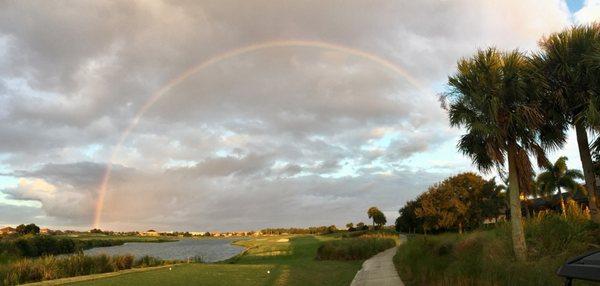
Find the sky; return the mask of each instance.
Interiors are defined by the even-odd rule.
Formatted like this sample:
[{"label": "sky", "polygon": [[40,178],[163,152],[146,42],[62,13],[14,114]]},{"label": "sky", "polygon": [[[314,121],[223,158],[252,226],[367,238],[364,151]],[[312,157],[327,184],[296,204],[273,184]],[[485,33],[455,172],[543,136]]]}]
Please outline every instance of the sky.
[{"label": "sky", "polygon": [[[436,182],[458,172],[477,171],[455,147],[462,130],[450,127],[438,99],[458,59],[488,46],[535,52],[539,38],[570,26],[600,19],[600,0],[405,1],[211,1],[151,1],[0,1],[0,226],[27,223],[62,229],[90,229],[96,220],[100,228],[116,230],[238,230],[367,222],[366,210],[373,205],[383,210],[392,224],[400,207]],[[562,150],[551,151],[550,158],[567,155],[572,168],[581,168],[573,135]],[[102,188],[108,165],[112,171]],[[104,204],[96,217],[100,199]]]}]

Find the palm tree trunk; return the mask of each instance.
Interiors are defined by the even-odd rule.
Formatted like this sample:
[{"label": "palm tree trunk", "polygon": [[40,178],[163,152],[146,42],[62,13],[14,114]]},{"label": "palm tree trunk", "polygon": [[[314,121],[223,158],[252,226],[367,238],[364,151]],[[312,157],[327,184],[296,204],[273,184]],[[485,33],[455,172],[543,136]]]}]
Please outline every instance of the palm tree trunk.
[{"label": "palm tree trunk", "polygon": [[590,151],[587,133],[585,127],[582,122],[577,122],[575,126],[580,157],[582,164],[583,171],[585,180],[585,186],[587,191],[589,207],[590,212],[592,220],[597,223],[600,223],[600,212],[598,209],[598,203],[596,193],[596,186],[595,175],[593,169],[593,164]]},{"label": "palm tree trunk", "polygon": [[515,161],[516,153],[516,148],[515,143],[511,143],[508,149],[509,173],[509,199],[511,219],[511,231],[514,253],[518,261],[522,261],[526,260],[526,245],[522,221],[521,205],[519,195],[520,194],[519,187],[519,181],[517,175],[517,165]]},{"label": "palm tree trunk", "polygon": [[567,217],[566,216],[566,209],[564,200],[562,194],[561,188],[559,186],[558,189],[558,193],[560,200],[561,209],[563,216]]}]

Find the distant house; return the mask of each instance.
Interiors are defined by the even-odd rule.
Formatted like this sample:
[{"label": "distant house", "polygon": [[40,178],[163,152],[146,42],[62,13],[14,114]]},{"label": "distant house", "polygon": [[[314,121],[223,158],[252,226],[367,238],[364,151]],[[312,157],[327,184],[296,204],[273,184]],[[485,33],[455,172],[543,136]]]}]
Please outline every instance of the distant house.
[{"label": "distant house", "polygon": [[157,231],[150,229],[152,230],[149,230],[145,232],[144,232],[139,233],[143,236],[158,236],[160,235]]},{"label": "distant house", "polygon": [[188,232],[193,236],[203,236],[207,233],[205,232],[198,232],[192,231],[194,232]]},{"label": "distant house", "polygon": [[40,230],[40,234],[47,234],[51,231],[47,228],[41,228]]},{"label": "distant house", "polygon": [[0,228],[0,235],[12,234],[16,233],[16,229],[11,227],[3,227],[5,228]]}]

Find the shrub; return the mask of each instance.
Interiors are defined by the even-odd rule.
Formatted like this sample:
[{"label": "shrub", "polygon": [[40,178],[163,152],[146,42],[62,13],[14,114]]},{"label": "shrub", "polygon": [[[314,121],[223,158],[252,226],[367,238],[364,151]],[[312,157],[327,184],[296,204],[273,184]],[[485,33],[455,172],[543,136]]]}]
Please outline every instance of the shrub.
[{"label": "shrub", "polygon": [[[57,258],[53,256],[46,256],[34,259],[27,258],[5,265],[0,265],[0,281],[2,285],[11,285],[68,277],[110,272],[132,268],[134,264],[134,258],[130,255],[109,256],[105,255],[91,256],[86,256],[82,254],[68,256]],[[142,267],[162,265],[163,261],[154,257],[145,256],[138,260],[135,267]]]},{"label": "shrub", "polygon": [[118,255],[113,257],[114,264],[117,270],[129,269],[133,267],[134,257],[131,255],[124,255],[118,256]]},{"label": "shrub", "polygon": [[0,252],[6,253],[10,253],[16,256],[29,257],[36,257],[46,255],[52,255],[72,253],[76,252],[78,248],[77,243],[72,238],[57,238],[53,236],[45,235],[26,235],[14,239],[10,238],[4,239],[0,242]]},{"label": "shrub", "polygon": [[501,224],[491,230],[477,231],[463,235],[452,233],[429,236],[415,236],[400,246],[394,260],[399,273],[406,285],[558,285],[561,281],[555,274],[556,269],[569,258],[597,246],[600,232],[599,226],[586,218],[580,211],[572,213],[568,211],[568,216],[543,212],[525,221],[525,229],[528,246],[528,262],[516,262],[512,250],[509,224]]},{"label": "shrub", "polygon": [[366,259],[384,250],[394,247],[396,244],[393,239],[385,238],[351,238],[347,239],[336,240],[324,242],[317,250],[317,260],[355,260]]},{"label": "shrub", "polygon": [[81,253],[80,254],[68,256],[60,260],[60,267],[65,277],[69,277],[76,276],[85,275],[89,273],[93,273],[94,262],[93,261],[94,257],[90,256],[86,256]]},{"label": "shrub", "polygon": [[113,263],[113,262],[110,256],[103,254],[99,255],[94,257],[96,258],[93,261],[93,268],[92,272],[95,273],[103,273],[117,271],[118,269]]},{"label": "shrub", "polygon": [[162,260],[151,256],[145,255],[147,256],[143,256],[136,260],[133,265],[135,267],[149,267],[163,265],[164,263]]}]

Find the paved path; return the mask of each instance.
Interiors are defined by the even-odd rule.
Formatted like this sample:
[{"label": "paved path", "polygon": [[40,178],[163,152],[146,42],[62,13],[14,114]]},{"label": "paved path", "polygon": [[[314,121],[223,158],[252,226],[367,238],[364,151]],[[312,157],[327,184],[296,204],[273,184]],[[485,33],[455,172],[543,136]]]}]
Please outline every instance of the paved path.
[{"label": "paved path", "polygon": [[364,262],[361,269],[357,272],[350,286],[372,286],[376,285],[387,286],[404,286],[404,285],[399,276],[393,263],[393,258],[396,252],[397,247],[394,247],[377,254]]}]

